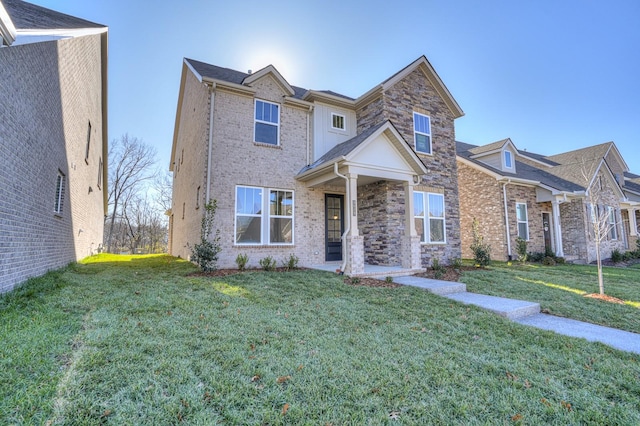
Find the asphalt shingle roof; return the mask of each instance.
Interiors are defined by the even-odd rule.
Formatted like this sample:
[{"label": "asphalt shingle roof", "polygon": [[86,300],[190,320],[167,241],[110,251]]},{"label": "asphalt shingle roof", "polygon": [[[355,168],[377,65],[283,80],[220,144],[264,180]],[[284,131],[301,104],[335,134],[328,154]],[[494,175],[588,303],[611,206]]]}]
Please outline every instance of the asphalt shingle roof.
[{"label": "asphalt shingle roof", "polygon": [[52,10],[20,0],[0,0],[4,6],[12,21],[17,30],[37,30],[60,29],[103,28],[106,26],[89,21]]}]

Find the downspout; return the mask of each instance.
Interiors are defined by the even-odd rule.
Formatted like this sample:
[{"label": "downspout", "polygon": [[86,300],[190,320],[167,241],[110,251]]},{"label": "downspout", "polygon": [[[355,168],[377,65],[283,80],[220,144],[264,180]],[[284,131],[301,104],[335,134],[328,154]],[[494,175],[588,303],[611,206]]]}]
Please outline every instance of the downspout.
[{"label": "downspout", "polygon": [[206,204],[208,204],[210,200],[211,171],[212,155],[213,133],[214,107],[216,82],[212,82],[210,89],[210,105],[209,128],[208,153],[207,160],[207,170],[206,193]]},{"label": "downspout", "polygon": [[503,189],[504,211],[505,215],[506,237],[507,241],[508,261],[512,260],[512,256],[510,236],[509,220],[508,211],[508,206],[506,188],[506,184],[510,183],[510,179],[503,183]]},{"label": "downspout", "polygon": [[340,269],[344,274],[348,259],[348,253],[346,245],[346,235],[350,232],[351,224],[350,201],[350,188],[349,181],[347,176],[343,175],[338,172],[338,165],[337,161],[334,165],[334,171],[335,175],[345,180],[346,194],[346,203],[345,209],[346,223],[346,227],[344,232],[342,236],[342,246],[344,255],[344,259]]},{"label": "downspout", "polygon": [[311,113],[313,110],[313,105],[309,105],[309,109],[307,112],[307,124],[306,122],[307,128],[307,134],[306,155],[306,164],[308,165],[311,163],[310,158],[310,119]]}]

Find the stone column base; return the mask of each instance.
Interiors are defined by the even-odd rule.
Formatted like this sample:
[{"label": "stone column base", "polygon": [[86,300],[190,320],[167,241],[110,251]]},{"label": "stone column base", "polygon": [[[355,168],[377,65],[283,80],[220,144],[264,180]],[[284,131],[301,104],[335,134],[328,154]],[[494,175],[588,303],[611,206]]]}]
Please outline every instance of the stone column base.
[{"label": "stone column base", "polygon": [[418,236],[404,236],[402,242],[402,250],[401,254],[402,258],[402,267],[406,269],[418,269],[422,268],[420,237]]},{"label": "stone column base", "polygon": [[364,272],[364,236],[348,236],[346,247],[348,257],[348,261],[344,273],[349,276],[363,274]]}]

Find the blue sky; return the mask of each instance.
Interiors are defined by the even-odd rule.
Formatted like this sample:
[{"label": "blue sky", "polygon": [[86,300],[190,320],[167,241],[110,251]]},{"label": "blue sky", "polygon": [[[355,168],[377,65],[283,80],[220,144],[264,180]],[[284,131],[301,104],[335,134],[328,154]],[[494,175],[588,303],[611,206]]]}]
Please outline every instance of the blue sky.
[{"label": "blue sky", "polygon": [[272,63],[291,84],[312,89],[329,89],[355,98],[424,54],[466,114],[456,121],[456,139],[479,145],[510,137],[518,148],[549,155],[613,140],[633,172],[640,173],[640,1],[549,0],[527,1],[499,0],[384,1],[374,0],[221,1],[61,0],[30,0],[36,4],[109,26],[109,139],[128,133],[156,146],[161,167],[168,168],[183,56],[242,71],[257,70]]}]

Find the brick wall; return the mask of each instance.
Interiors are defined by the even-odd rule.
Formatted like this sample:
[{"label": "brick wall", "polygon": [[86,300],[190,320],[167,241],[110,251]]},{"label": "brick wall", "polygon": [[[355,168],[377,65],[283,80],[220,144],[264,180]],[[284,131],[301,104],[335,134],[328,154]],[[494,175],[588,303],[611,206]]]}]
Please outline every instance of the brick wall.
[{"label": "brick wall", "polygon": [[[78,38],[0,48],[0,178],[0,292],[7,291],[28,278],[65,265],[94,253],[102,242],[103,230],[103,192],[106,188],[106,181],[98,186],[99,165],[102,153],[102,125],[101,70],[101,44],[99,35],[91,35]],[[53,214],[58,171],[66,175],[62,214]],[[89,122],[91,122],[91,141],[88,158],[86,149]]]}]

